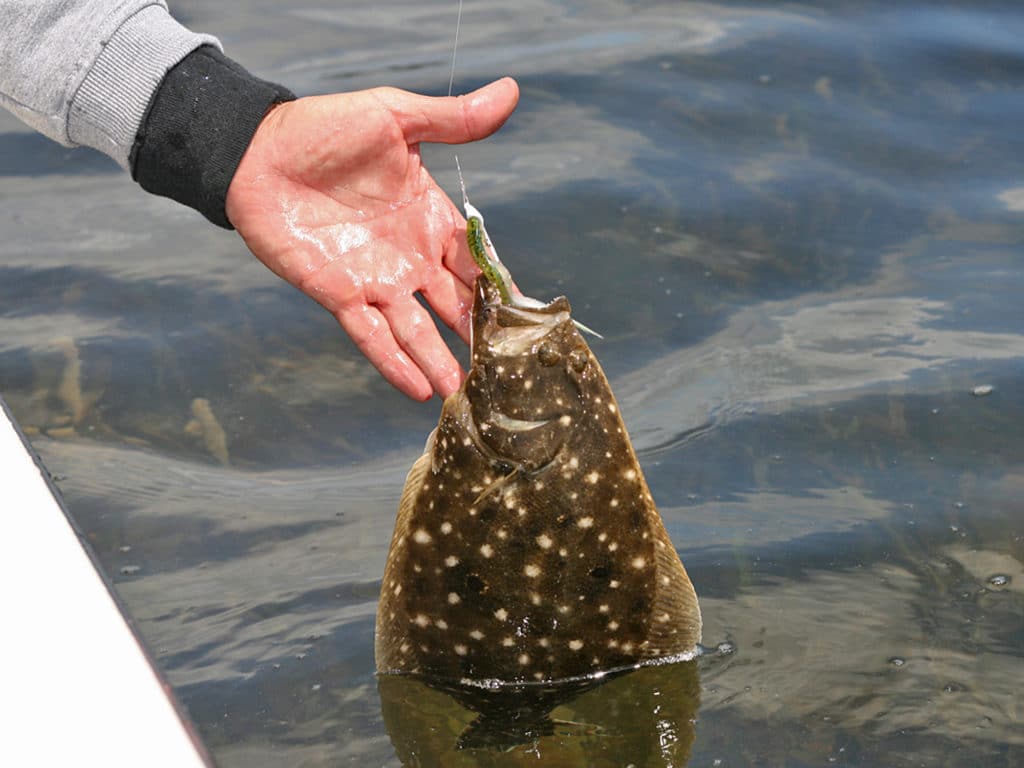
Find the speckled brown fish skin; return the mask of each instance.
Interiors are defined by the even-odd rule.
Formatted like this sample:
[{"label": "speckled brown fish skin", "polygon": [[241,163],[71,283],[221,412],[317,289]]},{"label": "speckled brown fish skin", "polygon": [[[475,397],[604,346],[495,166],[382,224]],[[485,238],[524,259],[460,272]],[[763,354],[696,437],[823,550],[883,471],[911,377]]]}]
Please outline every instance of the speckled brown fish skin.
[{"label": "speckled brown fish skin", "polygon": [[383,580],[376,627],[377,671],[418,673],[443,679],[516,682],[555,681],[693,651],[700,639],[701,621],[696,594],[660,519],[603,371],[571,320],[569,302],[562,296],[539,310],[503,306],[495,288],[478,278],[473,311],[472,366],[463,387],[444,401],[439,424],[407,478]]}]

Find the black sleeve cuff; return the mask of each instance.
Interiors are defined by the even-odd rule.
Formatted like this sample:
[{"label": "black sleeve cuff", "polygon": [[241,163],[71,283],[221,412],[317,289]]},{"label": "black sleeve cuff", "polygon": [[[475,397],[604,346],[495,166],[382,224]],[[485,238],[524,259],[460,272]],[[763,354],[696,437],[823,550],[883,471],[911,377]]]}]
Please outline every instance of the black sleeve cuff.
[{"label": "black sleeve cuff", "polygon": [[153,97],[135,140],[129,160],[133,178],[147,191],[173,199],[197,210],[213,223],[228,229],[233,229],[225,214],[226,193],[239,163],[262,119],[273,104],[295,99],[294,95],[284,87],[256,78],[212,46],[201,46],[188,55],[169,71]]}]

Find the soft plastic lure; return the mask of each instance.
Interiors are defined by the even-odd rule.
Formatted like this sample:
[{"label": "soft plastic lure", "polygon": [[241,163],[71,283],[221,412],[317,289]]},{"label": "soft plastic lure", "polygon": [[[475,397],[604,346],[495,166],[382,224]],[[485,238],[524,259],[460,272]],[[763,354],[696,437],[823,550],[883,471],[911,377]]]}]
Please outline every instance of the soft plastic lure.
[{"label": "soft plastic lure", "polygon": [[[472,256],[484,275],[498,290],[503,304],[521,308],[538,308],[544,306],[544,302],[519,294],[514,294],[512,290],[512,278],[506,267],[502,264],[490,239],[485,226],[483,216],[468,200],[463,186],[464,206],[467,222],[467,240]],[[577,328],[598,338],[604,337],[600,334],[574,319],[573,322]]]},{"label": "soft plastic lure", "polygon": [[503,304],[512,305],[516,303],[511,287],[511,277],[508,271],[500,261],[486,230],[482,214],[465,199],[464,203],[467,220],[467,241],[474,260],[487,278],[498,290]]}]

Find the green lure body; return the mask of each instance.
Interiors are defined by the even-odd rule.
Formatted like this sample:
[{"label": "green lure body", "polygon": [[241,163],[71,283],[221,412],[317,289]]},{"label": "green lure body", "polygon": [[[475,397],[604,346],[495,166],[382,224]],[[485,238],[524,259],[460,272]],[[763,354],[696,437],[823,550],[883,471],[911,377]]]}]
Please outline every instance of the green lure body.
[{"label": "green lure body", "polygon": [[485,236],[482,220],[474,216],[467,219],[467,238],[469,247],[474,260],[488,280],[498,289],[503,304],[512,304],[511,292],[498,267],[491,259],[487,253]]},{"label": "green lure body", "polygon": [[467,200],[465,204],[467,216],[467,240],[471,255],[489,282],[498,289],[502,303],[506,305],[515,304],[511,289],[511,277],[506,268],[501,263],[491,242],[484,225],[483,216]]}]

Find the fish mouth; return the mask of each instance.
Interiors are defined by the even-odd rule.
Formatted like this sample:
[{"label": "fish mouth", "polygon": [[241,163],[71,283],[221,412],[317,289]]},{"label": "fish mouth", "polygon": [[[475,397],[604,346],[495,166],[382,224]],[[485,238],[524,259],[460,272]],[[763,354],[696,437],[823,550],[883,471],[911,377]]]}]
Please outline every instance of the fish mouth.
[{"label": "fish mouth", "polygon": [[514,304],[503,304],[497,288],[481,275],[475,285],[475,292],[470,346],[474,353],[486,351],[490,357],[515,357],[523,354],[561,324],[571,321],[571,309],[565,297],[558,297],[547,303],[526,297],[518,296]]}]

